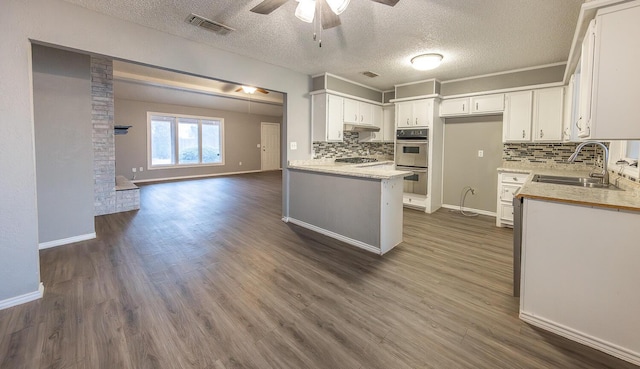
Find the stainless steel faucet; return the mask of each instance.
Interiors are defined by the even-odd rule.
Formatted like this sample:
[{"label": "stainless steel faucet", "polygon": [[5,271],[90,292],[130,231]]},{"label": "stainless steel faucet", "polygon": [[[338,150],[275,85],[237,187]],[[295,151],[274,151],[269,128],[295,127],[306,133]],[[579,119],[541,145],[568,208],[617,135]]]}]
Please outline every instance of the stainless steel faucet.
[{"label": "stainless steel faucet", "polygon": [[[592,144],[602,147],[604,151],[604,157],[603,168],[601,173],[595,173],[593,170],[589,175],[590,177],[597,178],[601,178],[603,185],[609,185],[608,161],[609,157],[609,151],[606,145],[601,142],[597,141],[589,140],[591,141],[585,141],[578,145],[574,153],[569,157],[568,162],[574,162],[582,148],[587,145]],[[597,166],[596,164],[596,169],[600,169]]]}]

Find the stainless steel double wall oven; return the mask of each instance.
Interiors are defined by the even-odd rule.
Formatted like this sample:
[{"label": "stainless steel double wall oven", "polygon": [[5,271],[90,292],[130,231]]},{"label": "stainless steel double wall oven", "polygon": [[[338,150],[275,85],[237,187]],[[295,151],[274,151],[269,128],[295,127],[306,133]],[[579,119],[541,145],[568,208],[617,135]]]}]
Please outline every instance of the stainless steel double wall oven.
[{"label": "stainless steel double wall oven", "polygon": [[399,169],[406,170],[414,173],[404,178],[404,192],[421,195],[427,195],[427,187],[429,150],[428,129],[422,128],[420,129],[399,129],[396,133],[396,150],[395,154],[396,166]]}]

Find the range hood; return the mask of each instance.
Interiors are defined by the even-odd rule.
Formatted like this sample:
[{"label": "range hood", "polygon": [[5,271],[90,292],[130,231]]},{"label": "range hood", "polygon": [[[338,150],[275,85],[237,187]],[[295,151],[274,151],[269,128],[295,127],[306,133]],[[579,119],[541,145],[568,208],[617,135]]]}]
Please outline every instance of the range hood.
[{"label": "range hood", "polygon": [[344,131],[358,132],[376,132],[380,131],[380,128],[376,126],[372,125],[355,124],[349,123],[345,123],[343,127]]}]

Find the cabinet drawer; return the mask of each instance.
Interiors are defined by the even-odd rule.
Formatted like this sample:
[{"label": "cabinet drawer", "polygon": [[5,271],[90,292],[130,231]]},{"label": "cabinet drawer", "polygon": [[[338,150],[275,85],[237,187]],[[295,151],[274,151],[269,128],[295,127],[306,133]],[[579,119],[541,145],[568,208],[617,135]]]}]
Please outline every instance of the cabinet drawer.
[{"label": "cabinet drawer", "polygon": [[524,173],[502,173],[501,176],[501,180],[499,180],[503,183],[509,183],[524,184],[529,175],[530,174]]},{"label": "cabinet drawer", "polygon": [[512,185],[503,185],[502,188],[500,195],[500,200],[502,201],[506,201],[510,203],[512,201],[515,194],[520,188],[522,186]]},{"label": "cabinet drawer", "polygon": [[506,220],[512,222],[514,218],[514,209],[512,205],[501,204],[501,218],[502,220]]}]

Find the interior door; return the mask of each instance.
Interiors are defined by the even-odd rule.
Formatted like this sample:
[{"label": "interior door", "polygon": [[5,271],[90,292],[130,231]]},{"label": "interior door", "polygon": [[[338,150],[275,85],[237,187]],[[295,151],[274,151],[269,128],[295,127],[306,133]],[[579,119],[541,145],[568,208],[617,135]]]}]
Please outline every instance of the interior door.
[{"label": "interior door", "polygon": [[261,169],[265,171],[268,170],[273,170],[280,169],[280,123],[271,123],[261,122]]}]

